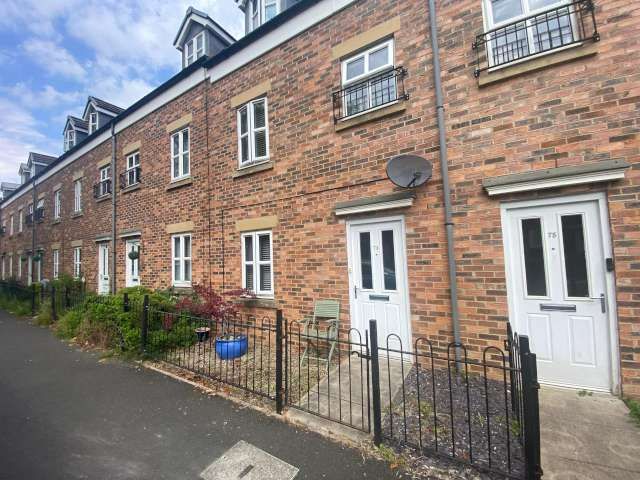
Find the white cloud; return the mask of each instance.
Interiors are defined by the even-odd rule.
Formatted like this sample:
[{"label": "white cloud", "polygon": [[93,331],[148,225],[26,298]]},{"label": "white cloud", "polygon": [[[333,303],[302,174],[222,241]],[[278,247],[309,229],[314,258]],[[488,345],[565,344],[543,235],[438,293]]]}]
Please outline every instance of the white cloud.
[{"label": "white cloud", "polygon": [[20,82],[11,87],[5,88],[1,88],[0,90],[8,93],[13,101],[19,102],[30,109],[45,109],[58,108],[78,101],[82,98],[82,94],[76,91],[70,92],[63,92],[50,85],[46,85],[42,90],[35,90],[30,87],[24,82]]},{"label": "white cloud", "polygon": [[48,73],[74,79],[81,78],[86,74],[85,70],[70,53],[64,47],[52,41],[32,38],[23,43],[22,48],[31,60],[45,68]]}]

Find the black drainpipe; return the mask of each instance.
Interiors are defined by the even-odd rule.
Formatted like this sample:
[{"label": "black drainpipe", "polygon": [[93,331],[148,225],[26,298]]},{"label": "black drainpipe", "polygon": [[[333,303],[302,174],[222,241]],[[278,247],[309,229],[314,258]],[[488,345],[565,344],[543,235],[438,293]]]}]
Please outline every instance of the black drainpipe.
[{"label": "black drainpipe", "polygon": [[[428,0],[430,31],[433,63],[434,85],[435,90],[439,145],[439,155],[441,174],[442,178],[445,215],[445,223],[447,243],[448,271],[449,269],[451,313],[453,325],[454,341],[459,344],[460,340],[459,312],[458,307],[457,273],[454,244],[454,226],[452,218],[451,194],[449,182],[445,119],[444,114],[444,106],[441,81],[441,70],[439,56],[436,10],[434,0]],[[460,351],[456,347],[456,360],[460,362]]]}]

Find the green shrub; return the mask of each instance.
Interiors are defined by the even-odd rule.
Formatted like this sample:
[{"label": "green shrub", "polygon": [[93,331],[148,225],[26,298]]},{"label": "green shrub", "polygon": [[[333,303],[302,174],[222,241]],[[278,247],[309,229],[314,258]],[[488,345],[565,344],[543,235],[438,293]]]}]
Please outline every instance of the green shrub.
[{"label": "green shrub", "polygon": [[38,312],[36,316],[36,324],[43,326],[50,326],[53,322],[53,317],[52,310],[50,301],[45,303],[41,304]]},{"label": "green shrub", "polygon": [[60,338],[69,339],[73,338],[77,336],[78,329],[83,319],[84,315],[81,308],[77,308],[68,311],[59,319],[55,326],[56,335],[60,337]]}]

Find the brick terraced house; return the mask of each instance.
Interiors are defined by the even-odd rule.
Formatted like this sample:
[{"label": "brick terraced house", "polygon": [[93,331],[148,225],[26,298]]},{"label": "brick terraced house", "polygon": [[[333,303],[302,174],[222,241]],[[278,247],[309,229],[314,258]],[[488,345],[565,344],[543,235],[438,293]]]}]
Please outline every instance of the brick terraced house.
[{"label": "brick terraced house", "polygon": [[[308,314],[319,297],[340,300],[342,325],[365,329],[367,319],[377,318],[381,339],[394,332],[408,349],[418,335],[442,344],[458,338],[472,350],[504,341],[507,321],[531,338],[542,382],[640,397],[640,3],[624,0],[437,0],[435,19],[426,0],[237,0],[246,18],[246,36],[236,41],[205,13],[189,8],[175,39],[183,69],[159,88],[124,110],[90,96],[82,118],[69,117],[64,132],[64,152],[58,159],[32,154],[22,170],[22,185],[9,185],[1,205],[2,275],[27,283],[67,273],[85,279],[88,288],[103,293],[134,285],[182,290],[208,282],[222,291],[246,287],[257,295],[244,306],[262,314],[281,307],[289,320]],[[432,177],[418,187],[394,185],[387,176],[388,161],[403,155],[419,156],[433,165]],[[138,260],[127,256],[132,249],[140,252]],[[432,36],[431,22],[437,23],[437,38]]]}]

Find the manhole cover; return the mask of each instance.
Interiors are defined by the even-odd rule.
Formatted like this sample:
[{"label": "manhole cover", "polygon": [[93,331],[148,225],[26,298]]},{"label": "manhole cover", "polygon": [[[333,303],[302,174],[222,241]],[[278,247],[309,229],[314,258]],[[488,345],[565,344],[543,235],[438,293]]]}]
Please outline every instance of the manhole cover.
[{"label": "manhole cover", "polygon": [[297,474],[299,469],[244,441],[240,441],[231,448],[204,470],[200,475],[203,480],[292,480]]}]

